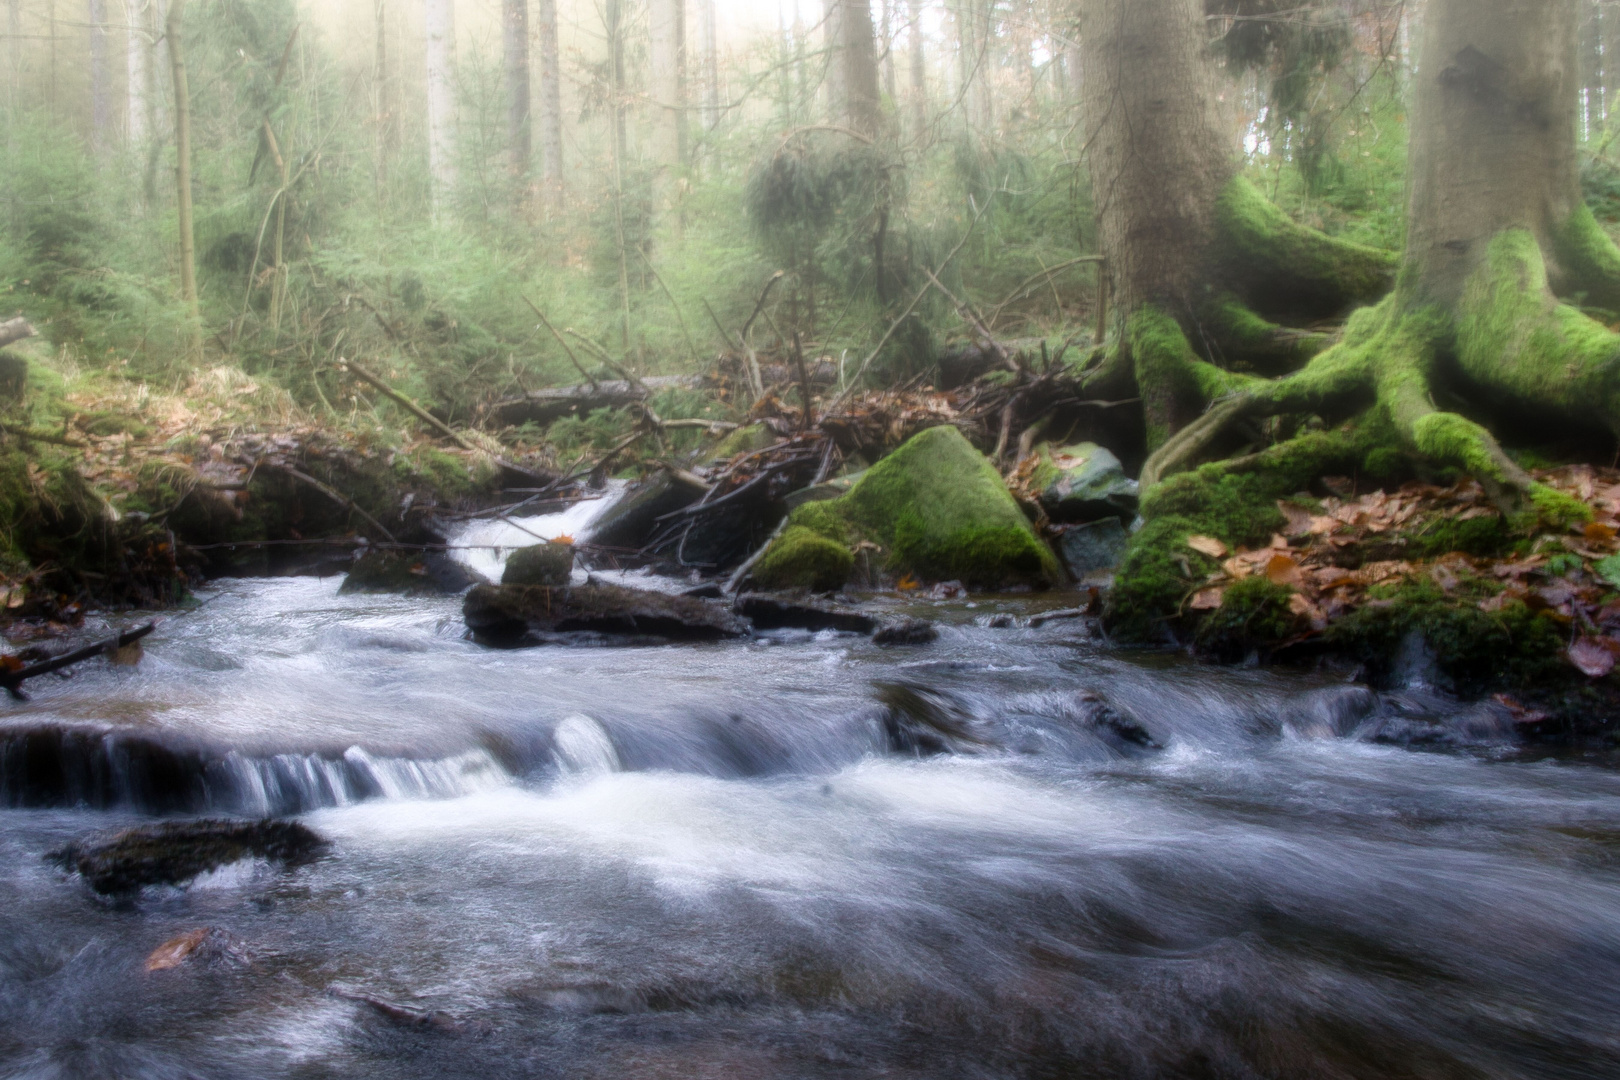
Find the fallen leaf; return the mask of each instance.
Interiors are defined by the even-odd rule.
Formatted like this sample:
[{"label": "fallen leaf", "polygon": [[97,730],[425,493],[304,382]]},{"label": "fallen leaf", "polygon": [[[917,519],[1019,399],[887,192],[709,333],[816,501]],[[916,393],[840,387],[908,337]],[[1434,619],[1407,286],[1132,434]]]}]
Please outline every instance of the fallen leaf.
[{"label": "fallen leaf", "polygon": [[1583,531],[1586,541],[1593,545],[1602,545],[1612,543],[1616,536],[1616,530],[1613,525],[1599,521],[1587,522]]},{"label": "fallen leaf", "polygon": [[1213,559],[1222,559],[1226,557],[1229,550],[1225,544],[1216,538],[1202,535],[1193,535],[1188,537],[1186,543],[1192,549]]},{"label": "fallen leaf", "polygon": [[1189,604],[1190,609],[1197,611],[1206,611],[1219,609],[1222,605],[1224,598],[1224,587],[1210,587],[1198,591],[1192,598]]},{"label": "fallen leaf", "polygon": [[1285,535],[1292,537],[1300,537],[1310,534],[1314,517],[1309,510],[1295,503],[1278,499],[1277,507],[1286,520]]},{"label": "fallen leaf", "polygon": [[166,941],[151,952],[145,961],[145,970],[149,972],[173,969],[186,961],[207,939],[210,931],[206,928],[199,928],[185,933]]},{"label": "fallen leaf", "polygon": [[1599,678],[1608,674],[1615,667],[1616,655],[1600,639],[1589,636],[1583,636],[1575,641],[1567,650],[1567,655],[1571,662],[1584,674],[1591,678]]},{"label": "fallen leaf", "polygon": [[896,587],[899,591],[914,591],[920,587],[920,583],[916,578],[909,574],[905,575],[897,582]]},{"label": "fallen leaf", "polygon": [[1264,572],[1268,580],[1277,585],[1298,585],[1301,577],[1299,563],[1287,554],[1275,554],[1266,563]]},{"label": "fallen leaf", "polygon": [[553,539],[549,542],[556,544],[570,546],[574,544],[574,538],[568,534],[561,534]]},{"label": "fallen leaf", "polygon": [[1506,694],[1499,693],[1492,696],[1492,700],[1507,709],[1511,715],[1514,723],[1519,724],[1530,724],[1539,723],[1550,718],[1550,714],[1543,711],[1530,709],[1526,707],[1512,697]]}]

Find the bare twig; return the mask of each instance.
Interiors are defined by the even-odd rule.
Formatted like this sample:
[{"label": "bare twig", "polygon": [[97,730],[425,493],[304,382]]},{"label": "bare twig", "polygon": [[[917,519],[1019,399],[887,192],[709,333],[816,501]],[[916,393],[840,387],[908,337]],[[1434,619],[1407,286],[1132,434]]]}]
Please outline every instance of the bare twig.
[{"label": "bare twig", "polygon": [[568,357],[580,374],[589,383],[594,393],[597,389],[597,382],[584,367],[564,337],[557,330],[541,310],[525,296],[521,296],[524,301],[563,348]]},{"label": "bare twig", "polygon": [[403,394],[386,384],[382,379],[354,361],[340,358],[339,365],[349,370],[432,428],[438,431],[466,450],[477,451],[477,447],[465,438]]}]

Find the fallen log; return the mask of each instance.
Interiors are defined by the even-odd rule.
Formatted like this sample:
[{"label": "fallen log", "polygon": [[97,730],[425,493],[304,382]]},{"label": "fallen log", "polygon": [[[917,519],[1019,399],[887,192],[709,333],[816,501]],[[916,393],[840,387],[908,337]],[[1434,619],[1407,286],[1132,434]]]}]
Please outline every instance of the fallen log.
[{"label": "fallen log", "polygon": [[57,657],[7,671],[0,671],[0,683],[14,700],[25,701],[29,698],[21,689],[22,683],[28,679],[60,670],[93,657],[114,652],[145,637],[155,630],[155,623],[149,623],[120,634],[116,637],[74,650]]},{"label": "fallen log", "polygon": [[583,415],[601,408],[621,408],[644,401],[649,393],[671,388],[694,389],[702,385],[702,376],[656,376],[638,380],[639,386],[626,380],[600,381],[596,384],[535,390],[520,396],[499,400],[487,407],[488,414],[500,425],[515,426],[528,422],[543,426],[569,415]]}]

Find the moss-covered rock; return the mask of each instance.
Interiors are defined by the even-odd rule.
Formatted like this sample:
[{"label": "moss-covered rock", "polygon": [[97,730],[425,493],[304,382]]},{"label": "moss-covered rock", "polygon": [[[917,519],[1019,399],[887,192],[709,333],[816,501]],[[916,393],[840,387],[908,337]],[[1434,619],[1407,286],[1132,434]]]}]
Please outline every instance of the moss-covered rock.
[{"label": "moss-covered rock", "polygon": [[830,539],[802,525],[791,525],[771,546],[753,570],[754,581],[762,588],[776,590],[800,588],[821,592],[837,590],[848,581],[853,569],[853,556],[846,545]]},{"label": "moss-covered rock", "polygon": [[832,545],[853,558],[851,549],[864,543],[876,546],[882,573],[932,580],[959,580],[974,588],[1001,588],[1019,585],[1046,586],[1061,583],[1065,577],[1052,551],[1035,533],[993,466],[954,427],[940,426],[918,434],[865,473],[843,498],[802,504],[790,517],[790,528],[772,546],[760,564],[785,567],[798,564],[787,553],[814,554],[830,572]]},{"label": "moss-covered rock", "polygon": [[408,551],[372,550],[365,552],[353,563],[340,588],[340,593],[394,593],[408,595],[454,594],[480,581],[481,577],[442,553]]},{"label": "moss-covered rock", "polygon": [[1044,444],[1035,450],[1038,459],[1031,485],[1042,507],[1053,522],[1082,523],[1113,517],[1129,521],[1135,514],[1138,501],[1138,483],[1127,477],[1119,459],[1107,449],[1090,442],[1060,447]]},{"label": "moss-covered rock", "polygon": [[504,568],[501,584],[506,585],[562,587],[569,584],[574,563],[574,548],[566,543],[542,543],[519,549],[511,554]]}]

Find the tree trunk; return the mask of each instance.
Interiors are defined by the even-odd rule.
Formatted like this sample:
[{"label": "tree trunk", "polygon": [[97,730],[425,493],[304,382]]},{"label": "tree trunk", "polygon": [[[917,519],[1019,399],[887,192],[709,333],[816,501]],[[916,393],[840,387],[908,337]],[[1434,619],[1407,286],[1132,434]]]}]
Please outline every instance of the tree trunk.
[{"label": "tree trunk", "polygon": [[926,72],[926,55],[921,23],[921,0],[908,0],[908,28],[909,74],[912,120],[917,139],[923,139],[928,126],[928,106]]},{"label": "tree trunk", "polygon": [[686,15],[685,0],[649,0],[649,59],[648,66],[654,135],[653,140],[654,160],[661,166],[678,169],[684,166],[686,158]]},{"label": "tree trunk", "polygon": [[1559,298],[1620,310],[1620,254],[1580,198],[1576,141],[1579,77],[1576,0],[1429,0],[1413,88],[1407,244],[1397,289],[1381,303],[1354,315],[1342,341],[1287,378],[1250,386],[1169,442],[1143,470],[1147,480],[1193,462],[1210,433],[1243,412],[1332,414],[1366,401],[1409,449],[1474,476],[1511,512],[1534,512],[1554,524],[1578,520],[1590,511],[1535,483],[1479,424],[1435,403],[1460,397],[1514,424],[1539,414],[1568,432],[1587,424],[1620,434],[1620,336]]},{"label": "tree trunk", "polygon": [[185,0],[171,0],[165,24],[165,32],[171,63],[175,98],[174,111],[176,149],[176,181],[180,271],[182,296],[187,306],[190,325],[190,351],[193,361],[201,361],[202,335],[199,297],[195,269],[195,264],[191,175],[191,134],[189,92],[182,34]]},{"label": "tree trunk", "polygon": [[106,0],[88,0],[89,43],[92,149],[97,153],[104,151],[110,143],[109,135],[111,127],[111,81],[107,31]]},{"label": "tree trunk", "polygon": [[537,37],[540,54],[540,77],[539,110],[542,177],[546,202],[554,209],[560,205],[563,187],[561,79],[556,10],[556,0],[538,0],[537,21]]},{"label": "tree trunk", "polygon": [[503,53],[507,112],[506,124],[508,167],[517,204],[521,207],[525,202],[531,156],[531,107],[528,0],[502,0]]},{"label": "tree trunk", "polygon": [[151,38],[148,36],[150,5],[139,0],[124,0],[126,31],[126,138],[131,149],[138,150],[147,142],[151,128],[149,111],[152,76],[151,60],[152,52]]},{"label": "tree trunk", "polygon": [[720,117],[720,89],[718,63],[717,20],[715,0],[699,0],[702,4],[703,22],[702,30],[703,40],[703,123],[706,131],[713,131],[718,125]]},{"label": "tree trunk", "polygon": [[453,0],[424,0],[426,39],[426,61],[429,161],[433,213],[438,216],[445,211],[456,186],[457,173],[454,69],[455,47],[453,11]]},{"label": "tree trunk", "polygon": [[373,76],[376,186],[380,202],[386,202],[393,158],[397,147],[399,119],[394,81],[390,65],[388,42],[387,0],[374,0],[374,61]]},{"label": "tree trunk", "polygon": [[833,114],[837,122],[869,138],[875,138],[883,125],[878,65],[870,0],[829,0],[829,35],[832,53],[830,60]]}]

